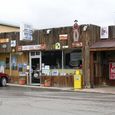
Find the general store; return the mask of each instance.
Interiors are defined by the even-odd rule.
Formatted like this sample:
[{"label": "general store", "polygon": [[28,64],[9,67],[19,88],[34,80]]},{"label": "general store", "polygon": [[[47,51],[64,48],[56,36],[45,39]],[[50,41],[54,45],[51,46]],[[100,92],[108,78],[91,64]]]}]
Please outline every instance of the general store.
[{"label": "general store", "polygon": [[[43,85],[46,81],[48,86],[57,87],[73,87],[73,78],[76,70],[79,69],[82,75],[82,83],[83,87],[88,88],[99,85],[102,85],[103,83],[107,83],[107,78],[109,81],[109,85],[110,85],[114,84],[114,80],[110,80],[108,77],[109,73],[109,65],[107,66],[102,66],[108,62],[106,61],[112,62],[112,66],[114,66],[114,49],[113,45],[114,37],[114,26],[110,26],[109,29],[109,36],[107,40],[101,40],[100,37],[100,27],[95,25],[84,24],[84,25],[75,26],[75,29],[73,26],[67,27],[52,28],[37,30],[29,30],[31,34],[28,38],[21,37],[21,36],[20,32],[11,32],[1,33],[0,35],[0,39],[6,41],[9,37],[9,41],[5,43],[1,42],[2,45],[6,43],[8,47],[2,47],[0,48],[1,56],[0,61],[1,59],[1,65],[4,65],[4,71],[10,75],[12,79],[11,80],[12,83],[19,83],[19,79],[24,78],[26,79],[26,83],[29,85]],[[104,67],[108,69],[106,69],[108,74],[107,74],[103,71],[102,73],[102,71]],[[112,44],[112,48],[111,46],[107,46],[109,43]],[[104,43],[106,47],[102,48]],[[102,60],[103,60],[103,64],[102,65]],[[98,45],[101,44],[100,46]]]}]

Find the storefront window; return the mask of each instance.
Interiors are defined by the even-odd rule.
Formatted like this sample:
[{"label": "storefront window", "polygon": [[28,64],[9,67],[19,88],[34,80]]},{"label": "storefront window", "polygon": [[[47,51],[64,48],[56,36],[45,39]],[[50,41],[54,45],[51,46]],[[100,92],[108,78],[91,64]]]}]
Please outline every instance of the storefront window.
[{"label": "storefront window", "polygon": [[[65,70],[66,69],[72,69],[81,68],[82,66],[82,54],[81,50],[68,50],[62,51],[58,50],[60,51],[51,51],[43,52],[42,55],[42,63],[45,65],[49,66],[51,70],[52,69],[62,69],[63,66]],[[63,51],[63,56],[62,54]]]},{"label": "storefront window", "polygon": [[46,51],[48,52],[43,52],[42,55],[42,63],[44,63],[46,65],[50,66],[50,69],[58,69],[62,68],[62,51]]},{"label": "storefront window", "polygon": [[64,54],[64,68],[67,69],[77,68],[81,68],[82,66],[82,54],[81,50],[75,50],[71,51],[72,50],[68,51],[65,51]]}]

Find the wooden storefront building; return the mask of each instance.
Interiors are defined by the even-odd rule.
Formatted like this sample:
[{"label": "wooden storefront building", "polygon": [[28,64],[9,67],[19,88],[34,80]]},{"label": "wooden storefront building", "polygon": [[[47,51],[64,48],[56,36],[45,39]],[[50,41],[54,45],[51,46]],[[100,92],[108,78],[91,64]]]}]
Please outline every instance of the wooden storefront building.
[{"label": "wooden storefront building", "polygon": [[[94,64],[94,55],[95,51],[93,49],[93,44],[95,44],[100,38],[100,27],[93,25],[86,24],[84,25],[80,25],[79,28],[75,29],[72,26],[68,27],[53,28],[38,30],[33,30],[32,36],[31,40],[20,39],[20,33],[18,32],[11,32],[1,33],[0,36],[0,41],[7,41],[7,42],[0,42],[1,46],[8,46],[6,47],[0,47],[0,64],[4,66],[4,71],[11,76],[11,82],[14,83],[18,83],[19,79],[23,78],[25,77],[27,81],[28,84],[43,84],[47,81],[50,81],[49,85],[51,86],[68,87],[72,87],[73,85],[73,77],[76,70],[77,69],[81,70],[83,82],[83,87],[87,87],[85,88],[91,87],[94,83],[94,77],[92,77],[94,73],[92,68]],[[10,39],[8,41],[6,39]]]},{"label": "wooden storefront building", "polygon": [[115,26],[109,26],[108,29],[108,37],[104,39],[97,39],[95,43],[90,47],[90,55],[91,61],[90,59],[91,63],[90,65],[91,71],[90,69],[91,75],[91,82],[93,86],[102,85],[115,86]]}]

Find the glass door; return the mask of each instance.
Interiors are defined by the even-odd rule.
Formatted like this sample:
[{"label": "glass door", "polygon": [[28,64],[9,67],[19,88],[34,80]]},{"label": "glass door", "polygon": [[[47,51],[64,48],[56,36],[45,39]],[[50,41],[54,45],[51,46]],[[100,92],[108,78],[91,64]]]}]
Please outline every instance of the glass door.
[{"label": "glass door", "polygon": [[30,84],[33,85],[40,85],[41,81],[41,51],[40,53],[38,52],[31,52],[30,55]]}]

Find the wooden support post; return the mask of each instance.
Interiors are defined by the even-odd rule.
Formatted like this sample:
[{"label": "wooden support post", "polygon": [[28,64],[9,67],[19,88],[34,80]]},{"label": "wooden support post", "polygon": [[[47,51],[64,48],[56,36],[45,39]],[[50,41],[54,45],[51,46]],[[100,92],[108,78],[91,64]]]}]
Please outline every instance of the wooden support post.
[{"label": "wooden support post", "polygon": [[94,86],[94,58],[93,60],[94,56],[94,52],[90,52],[90,76],[91,84],[91,88],[95,87]]}]

